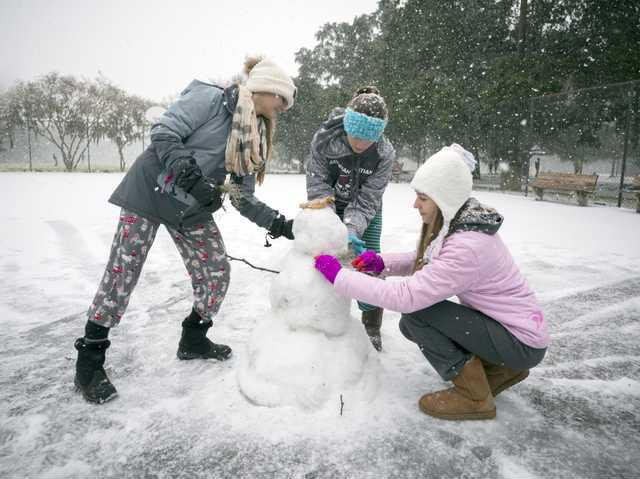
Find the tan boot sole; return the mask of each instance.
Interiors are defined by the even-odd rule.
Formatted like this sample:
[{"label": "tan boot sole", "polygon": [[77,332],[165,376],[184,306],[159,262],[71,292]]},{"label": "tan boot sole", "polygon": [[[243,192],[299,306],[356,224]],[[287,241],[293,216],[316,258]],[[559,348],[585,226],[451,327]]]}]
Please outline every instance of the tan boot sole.
[{"label": "tan boot sole", "polygon": [[520,382],[521,382],[529,376],[529,371],[525,370],[516,376],[507,381],[496,388],[495,391],[492,391],[492,395],[495,397],[502,392]]},{"label": "tan boot sole", "polygon": [[483,420],[494,419],[496,416],[496,410],[495,406],[492,410],[485,411],[481,411],[466,413],[451,414],[441,413],[430,411],[423,407],[419,401],[419,407],[422,412],[430,416],[441,419],[450,420]]}]

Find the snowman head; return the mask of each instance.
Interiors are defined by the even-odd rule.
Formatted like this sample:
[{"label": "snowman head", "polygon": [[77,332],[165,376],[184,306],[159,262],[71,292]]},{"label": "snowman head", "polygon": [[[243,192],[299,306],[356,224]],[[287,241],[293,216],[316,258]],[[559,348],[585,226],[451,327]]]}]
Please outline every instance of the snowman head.
[{"label": "snowman head", "polygon": [[331,207],[333,197],[312,201],[301,205],[302,209],[293,222],[294,244],[294,249],[301,253],[312,256],[322,254],[341,255],[347,251],[347,229]]}]

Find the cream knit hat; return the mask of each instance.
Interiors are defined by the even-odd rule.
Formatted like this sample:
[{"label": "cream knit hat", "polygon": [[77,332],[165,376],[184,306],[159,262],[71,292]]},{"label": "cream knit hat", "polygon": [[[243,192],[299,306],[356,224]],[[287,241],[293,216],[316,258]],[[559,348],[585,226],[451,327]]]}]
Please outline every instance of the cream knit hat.
[{"label": "cream knit hat", "polygon": [[264,59],[259,62],[249,71],[246,87],[253,93],[265,92],[279,95],[283,97],[287,104],[286,109],[292,108],[296,92],[296,88],[291,78],[280,67],[270,60]]},{"label": "cream knit hat", "polygon": [[470,196],[472,188],[472,177],[471,172],[475,167],[476,161],[472,154],[456,143],[441,149],[440,151],[428,158],[426,162],[417,170],[411,182],[411,187],[417,192],[429,196],[437,205],[441,211],[445,222],[451,221],[457,212]]}]

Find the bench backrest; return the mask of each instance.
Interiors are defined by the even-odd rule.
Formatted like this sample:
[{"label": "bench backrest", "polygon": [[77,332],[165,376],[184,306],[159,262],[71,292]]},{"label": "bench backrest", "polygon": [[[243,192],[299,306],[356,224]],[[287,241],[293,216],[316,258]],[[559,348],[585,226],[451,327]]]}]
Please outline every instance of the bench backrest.
[{"label": "bench backrest", "polygon": [[634,188],[639,188],[640,190],[640,175],[638,175],[633,178],[633,182],[632,184]]},{"label": "bench backrest", "polygon": [[593,192],[594,193],[598,178],[598,175],[584,175],[564,173],[540,173],[536,178],[531,185],[534,188]]}]

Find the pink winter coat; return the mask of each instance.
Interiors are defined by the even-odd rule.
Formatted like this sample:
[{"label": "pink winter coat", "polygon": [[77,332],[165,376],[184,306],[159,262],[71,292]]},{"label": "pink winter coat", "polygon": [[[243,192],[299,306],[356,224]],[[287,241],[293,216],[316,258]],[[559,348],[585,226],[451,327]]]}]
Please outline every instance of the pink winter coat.
[{"label": "pink winter coat", "polygon": [[411,313],[428,307],[455,295],[459,298],[461,304],[468,306],[481,312],[500,323],[521,342],[533,348],[546,348],[550,341],[546,323],[536,297],[519,271],[510,253],[498,234],[491,235],[472,231],[457,232],[446,238],[438,255],[419,271],[411,275],[417,252],[396,254],[381,254],[385,264],[385,275],[406,276],[402,279],[387,281],[344,268],[338,273],[334,285],[338,294],[402,313]]}]

